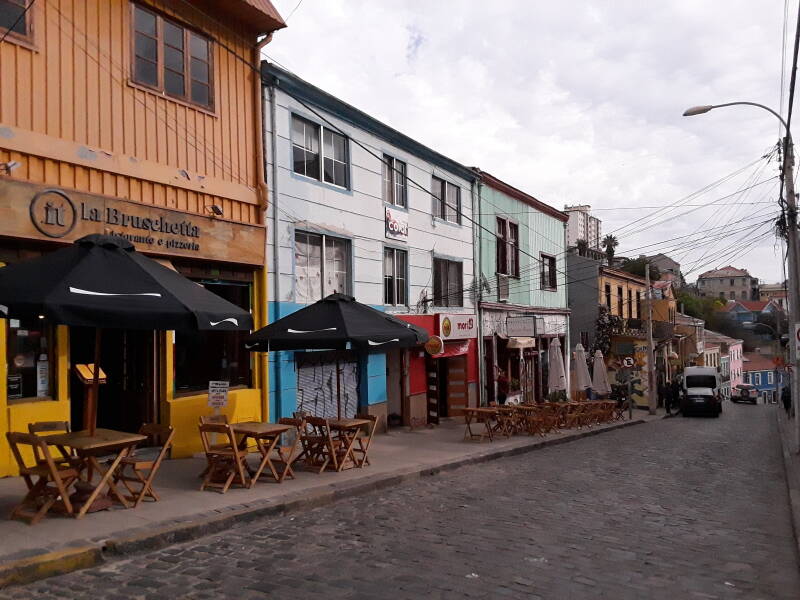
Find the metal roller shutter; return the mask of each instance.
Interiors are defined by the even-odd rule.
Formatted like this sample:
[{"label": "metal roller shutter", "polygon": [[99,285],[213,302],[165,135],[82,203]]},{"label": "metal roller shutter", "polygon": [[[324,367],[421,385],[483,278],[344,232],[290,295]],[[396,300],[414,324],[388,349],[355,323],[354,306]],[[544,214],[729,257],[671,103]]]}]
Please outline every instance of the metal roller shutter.
[{"label": "metal roller shutter", "polygon": [[[297,368],[297,407],[299,411],[306,411],[315,416],[327,418],[337,418],[337,399],[336,362],[303,361]],[[346,360],[341,360],[339,364],[341,369],[341,418],[353,418],[358,411],[358,367],[356,361]]]}]

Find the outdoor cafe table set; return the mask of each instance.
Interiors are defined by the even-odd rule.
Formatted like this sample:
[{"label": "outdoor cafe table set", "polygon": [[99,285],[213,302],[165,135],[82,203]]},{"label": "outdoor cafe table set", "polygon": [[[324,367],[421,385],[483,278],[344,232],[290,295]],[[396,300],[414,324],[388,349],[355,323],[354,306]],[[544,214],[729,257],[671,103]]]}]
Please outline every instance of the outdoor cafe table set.
[{"label": "outdoor cafe table set", "polygon": [[493,440],[496,435],[510,436],[521,433],[545,435],[552,432],[558,432],[563,429],[589,427],[594,425],[624,419],[623,409],[614,401],[580,401],[576,402],[547,402],[536,404],[504,405],[492,405],[484,407],[472,407],[463,409],[465,424],[464,440]]}]

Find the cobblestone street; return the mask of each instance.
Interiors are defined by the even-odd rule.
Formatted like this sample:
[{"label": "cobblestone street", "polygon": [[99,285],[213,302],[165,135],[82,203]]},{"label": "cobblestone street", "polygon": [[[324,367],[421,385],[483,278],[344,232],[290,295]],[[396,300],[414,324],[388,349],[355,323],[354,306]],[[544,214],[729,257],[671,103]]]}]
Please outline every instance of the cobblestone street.
[{"label": "cobblestone street", "polygon": [[578,598],[800,598],[800,584],[773,407],[726,405],[721,419],[671,419],[627,428],[515,457],[473,466],[399,487],[297,514],[241,525],[220,535],[1,592],[0,598],[244,598]]}]

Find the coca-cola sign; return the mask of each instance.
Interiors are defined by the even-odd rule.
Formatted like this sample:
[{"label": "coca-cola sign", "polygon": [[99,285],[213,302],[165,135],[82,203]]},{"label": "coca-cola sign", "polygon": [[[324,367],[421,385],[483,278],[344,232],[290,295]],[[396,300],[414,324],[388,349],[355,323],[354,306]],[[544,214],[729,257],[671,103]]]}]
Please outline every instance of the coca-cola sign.
[{"label": "coca-cola sign", "polygon": [[404,211],[395,209],[387,206],[385,209],[385,234],[386,238],[398,240],[407,241],[408,237],[408,214]]}]

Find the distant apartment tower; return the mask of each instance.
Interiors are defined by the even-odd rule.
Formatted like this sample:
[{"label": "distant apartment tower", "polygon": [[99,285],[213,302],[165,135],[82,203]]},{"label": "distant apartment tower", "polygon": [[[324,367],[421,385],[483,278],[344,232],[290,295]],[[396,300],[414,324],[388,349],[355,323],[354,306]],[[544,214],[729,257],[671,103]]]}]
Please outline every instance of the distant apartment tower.
[{"label": "distant apartment tower", "polygon": [[711,297],[716,297],[727,300],[759,300],[759,282],[757,278],[753,278],[746,269],[739,269],[732,266],[727,266],[722,268],[705,272],[698,277],[697,288],[700,296]]},{"label": "distant apartment tower", "polygon": [[567,243],[569,247],[574,247],[579,239],[583,239],[588,242],[589,248],[597,250],[602,250],[600,245],[601,241],[601,221],[590,214],[591,209],[591,205],[578,205],[574,206],[565,206],[564,212],[570,217],[567,226]]}]

